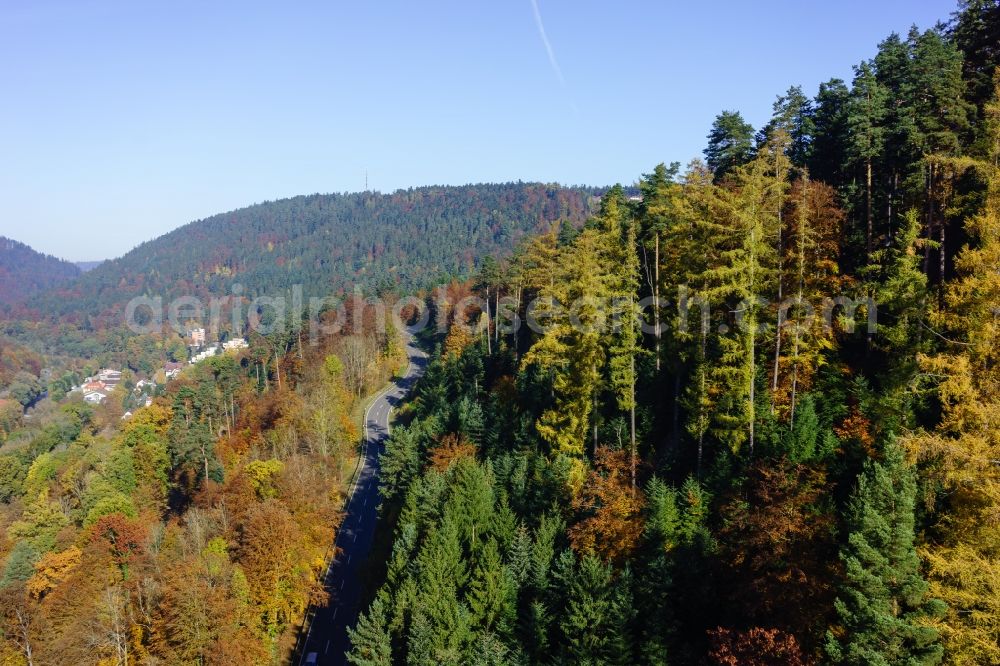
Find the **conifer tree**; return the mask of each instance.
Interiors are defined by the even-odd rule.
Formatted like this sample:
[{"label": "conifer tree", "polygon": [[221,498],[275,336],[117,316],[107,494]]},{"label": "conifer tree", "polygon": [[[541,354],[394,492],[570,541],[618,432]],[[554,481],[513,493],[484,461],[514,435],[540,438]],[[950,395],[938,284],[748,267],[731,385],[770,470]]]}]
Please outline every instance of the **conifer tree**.
[{"label": "conifer tree", "polygon": [[835,78],[820,84],[819,91],[815,99],[813,117],[814,132],[808,168],[813,178],[830,186],[839,188],[847,184],[847,172],[848,162],[847,153],[849,140],[848,123],[848,111],[850,100],[850,91],[844,81],[839,78]]},{"label": "conifer tree", "polygon": [[934,616],[941,613],[943,604],[928,597],[928,584],[921,576],[919,558],[914,546],[914,506],[916,484],[913,473],[906,465],[900,448],[892,444],[886,448],[884,461],[868,461],[847,508],[847,542],[840,553],[845,569],[845,580],[836,603],[839,626],[827,633],[826,652],[833,663],[861,666],[900,664],[938,664],[943,651],[938,639],[938,632],[928,624]]},{"label": "conifer tree", "polygon": [[711,363],[709,373],[716,392],[713,429],[717,438],[737,452],[745,442],[752,456],[755,439],[758,367],[757,355],[762,317],[760,301],[772,292],[777,272],[777,242],[779,231],[779,204],[787,187],[785,177],[787,161],[780,141],[773,141],[752,162],[735,170],[730,179],[731,187],[718,189],[718,205],[721,221],[704,223],[715,232],[720,264],[709,268],[704,278],[712,301],[734,304],[735,330],[718,336],[719,357]]},{"label": "conifer tree", "polygon": [[1000,171],[997,166],[1000,155],[1000,77],[998,73],[995,99],[985,107],[986,129],[990,151],[989,159],[968,164],[987,185],[984,206],[964,225],[973,240],[959,255],[955,265],[960,277],[946,291],[946,308],[933,322],[943,328],[941,353],[920,357],[921,371],[940,380],[936,392],[942,405],[942,419],[934,431],[914,434],[906,439],[907,447],[918,457],[931,483],[942,488],[944,499],[933,518],[933,539],[924,547],[932,593],[947,602],[949,610],[940,626],[950,660],[961,665],[1000,662],[1000,531],[992,517],[1000,513],[1000,429],[1000,330],[997,317],[1000,300]]},{"label": "conifer tree", "polygon": [[[912,386],[919,369],[916,360],[919,354],[928,351],[931,334],[926,328],[930,305],[927,296],[927,279],[921,268],[917,248],[920,242],[918,238],[920,227],[916,211],[909,211],[893,246],[877,250],[872,256],[872,262],[863,273],[871,299],[866,308],[869,318],[878,321],[874,327],[868,324],[869,348],[882,354],[886,359],[886,370],[880,380],[884,386],[878,401],[881,428],[887,431],[894,431],[910,423],[914,396]],[[865,326],[867,322],[859,321],[855,325]]]},{"label": "conifer tree", "polygon": [[796,167],[806,167],[811,155],[814,132],[814,114],[813,103],[803,92],[801,86],[792,86],[782,95],[778,96],[772,107],[772,117],[768,124],[758,132],[758,147],[763,147],[772,140],[778,131],[784,131],[788,136],[786,153],[792,165]]},{"label": "conifer tree", "polygon": [[514,536],[506,553],[504,559],[512,580],[517,587],[521,586],[527,581],[530,574],[532,541],[528,529],[522,524],[518,524]]},{"label": "conifer tree", "polygon": [[640,265],[637,253],[636,225],[628,222],[623,226],[619,220],[606,220],[608,243],[612,250],[608,265],[613,269],[609,282],[612,301],[612,312],[613,322],[610,328],[611,337],[608,362],[611,387],[616,396],[618,407],[629,415],[629,441],[631,478],[633,489],[636,484],[637,447],[636,434],[636,409],[637,357],[643,354],[640,337],[640,322],[641,312],[637,303],[640,274]]},{"label": "conifer tree", "polygon": [[963,78],[968,81],[970,101],[977,106],[981,118],[984,106],[993,98],[993,76],[996,68],[1000,65],[1000,4],[996,0],[959,0],[959,9],[954,13],[947,34],[963,54]]},{"label": "conifer tree", "polygon": [[720,181],[733,169],[752,160],[754,131],[752,126],[744,120],[739,112],[723,111],[715,119],[708,137],[708,144],[704,152],[708,167],[713,171],[716,182]]},{"label": "conifer tree", "polygon": [[679,375],[675,380],[676,408],[684,407],[689,414],[684,428],[696,442],[696,473],[700,478],[706,435],[710,429],[717,392],[710,379],[709,347],[710,305],[708,299],[713,273],[708,269],[721,265],[724,246],[715,241],[715,227],[711,222],[715,219],[718,194],[705,165],[695,161],[684,175],[683,222],[675,226],[667,246],[676,249],[676,259],[667,263],[686,267],[686,271],[678,275],[673,286],[677,295],[677,309],[672,323],[679,357],[683,357],[689,365],[689,380],[682,394],[678,387]]},{"label": "conifer tree", "polygon": [[491,538],[484,546],[478,556],[478,561],[470,580],[468,598],[472,623],[481,631],[489,632],[501,637],[508,636],[512,630],[516,612],[516,588],[509,572],[501,560],[496,542]]},{"label": "conifer tree", "polygon": [[478,638],[472,646],[468,663],[472,666],[519,666],[526,663],[520,649],[508,645],[497,636],[488,632],[480,633]]},{"label": "conifer tree", "polygon": [[592,555],[584,556],[577,565],[571,551],[565,551],[558,559],[556,576],[565,595],[565,609],[559,620],[565,658],[572,664],[629,664],[633,662],[629,648],[628,623],[632,616],[629,584],[630,575],[624,572],[618,581],[613,580],[611,567]]},{"label": "conifer tree", "polygon": [[480,465],[472,458],[462,458],[454,464],[451,470],[450,496],[445,504],[445,514],[449,522],[455,526],[462,541],[467,544],[472,552],[476,552],[487,538],[494,512],[495,499],[492,473],[487,465]]},{"label": "conifer tree", "polygon": [[[524,364],[536,364],[552,377],[554,406],[544,411],[536,424],[539,434],[557,452],[576,457],[583,455],[593,412],[594,398],[599,387],[606,356],[601,334],[607,319],[603,306],[608,294],[606,266],[602,265],[603,239],[599,229],[590,228],[583,231],[574,244],[564,249],[558,261],[550,285],[541,289],[540,309],[547,315],[544,322],[548,329],[524,358]],[[604,204],[607,213],[624,205],[624,195],[619,187],[605,195]]]},{"label": "conifer tree", "polygon": [[467,566],[463,557],[458,526],[446,515],[428,536],[416,559],[418,595],[415,602],[409,637],[410,663],[437,663],[460,664],[467,644],[470,639],[469,612],[465,605],[459,601],[459,591],[468,579]]},{"label": "conifer tree", "polygon": [[870,63],[865,62],[856,67],[847,114],[847,121],[851,139],[848,145],[848,156],[862,166],[865,191],[864,216],[865,224],[866,252],[870,254],[874,246],[874,163],[884,149],[885,137],[884,123],[886,115],[887,93],[884,87],[877,79]]},{"label": "conifer tree", "polygon": [[355,628],[348,628],[348,635],[353,648],[347,655],[347,660],[355,666],[391,666],[392,662],[391,645],[391,639],[388,629],[385,608],[381,599],[376,598],[366,613],[361,615]]},{"label": "conifer tree", "polygon": [[809,389],[816,371],[823,362],[823,354],[833,347],[832,330],[823,319],[821,307],[824,300],[839,292],[842,279],[838,261],[839,243],[842,231],[843,214],[835,203],[836,193],[829,187],[811,180],[806,170],[792,186],[790,213],[787,217],[789,229],[785,263],[789,270],[788,299],[780,305],[787,310],[775,335],[791,338],[784,348],[776,344],[776,350],[783,350],[776,368],[773,398],[781,414],[794,424],[798,394]]}]

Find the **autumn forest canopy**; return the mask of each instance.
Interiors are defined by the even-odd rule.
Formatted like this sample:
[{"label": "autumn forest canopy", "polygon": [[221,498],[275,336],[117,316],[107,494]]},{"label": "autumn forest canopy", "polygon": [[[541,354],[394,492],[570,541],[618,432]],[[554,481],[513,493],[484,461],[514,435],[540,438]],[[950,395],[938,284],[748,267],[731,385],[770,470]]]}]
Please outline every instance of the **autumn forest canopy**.
[{"label": "autumn forest canopy", "polygon": [[[348,632],[350,664],[577,664],[858,665],[1000,664],[1000,3],[965,0],[946,24],[888,36],[847,80],[829,79],[813,95],[796,85],[777,95],[769,121],[756,129],[734,108],[716,115],[701,159],[655,165],[629,186],[585,187],[516,183],[309,196],[269,202],[192,223],[87,272],[0,238],[0,664],[297,664],[312,611],[337,600],[322,582],[351,489],[367,402],[407,367],[405,324],[428,318],[414,335],[430,361],[394,418],[379,464],[378,527],[365,569],[362,611]],[[130,298],[229,298],[218,327],[191,316],[178,331],[165,324],[137,332],[124,324]],[[340,306],[283,316],[254,299],[289,295],[304,285],[308,295],[331,297]],[[360,293],[387,307],[411,300],[398,323]]]}]

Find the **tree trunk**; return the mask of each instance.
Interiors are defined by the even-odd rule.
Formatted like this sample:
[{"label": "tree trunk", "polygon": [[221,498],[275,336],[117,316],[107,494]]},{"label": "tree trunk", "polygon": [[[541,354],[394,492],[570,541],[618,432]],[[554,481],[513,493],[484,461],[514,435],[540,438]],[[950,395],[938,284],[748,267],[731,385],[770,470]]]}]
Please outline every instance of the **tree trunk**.
[{"label": "tree trunk", "polygon": [[777,392],[778,384],[781,347],[782,319],[782,311],[780,307],[783,297],[783,262],[784,258],[783,247],[784,236],[783,231],[783,221],[782,200],[779,195],[777,216],[778,220],[778,237],[777,241],[778,251],[777,300],[779,306],[777,315],[775,349],[773,367],[771,413],[774,413],[775,406],[773,395]]},{"label": "tree trunk", "polygon": [[630,439],[631,461],[631,483],[633,490],[636,488],[636,459],[637,455],[636,434],[636,418],[635,395],[635,388],[636,384],[635,377],[635,359],[634,354],[630,357],[631,377],[631,383],[630,390],[631,394],[630,411]]},{"label": "tree trunk", "polygon": [[700,481],[703,456],[703,449],[706,417],[704,405],[704,399],[706,388],[706,365],[707,343],[707,326],[702,316],[701,329],[701,339],[699,365],[700,366],[699,377],[700,384],[698,398],[699,405],[698,442],[697,449],[696,476]]},{"label": "tree trunk", "polygon": [[[518,345],[519,326],[512,325],[512,330],[511,335],[514,354],[515,368],[519,360],[519,343]],[[522,287],[518,286],[516,290],[515,319],[519,319],[520,313],[522,291]]]},{"label": "tree trunk", "polygon": [[866,255],[869,260],[873,249],[873,226],[872,207],[873,203],[872,190],[872,161],[870,157],[866,159],[866,224],[867,228],[866,241]]},{"label": "tree trunk", "polygon": [[896,199],[896,189],[899,184],[899,173],[893,170],[892,175],[892,184],[889,190],[889,201],[886,207],[886,225],[888,226],[889,240],[892,241],[892,204]]},{"label": "tree trunk", "polygon": [[486,338],[488,350],[488,355],[492,357],[492,351],[491,330],[490,323],[491,325],[490,307],[489,303],[490,299],[490,292],[488,284],[486,287],[486,297],[485,301],[486,305],[485,311],[486,321]]},{"label": "tree trunk", "polygon": [[945,279],[946,267],[946,225],[943,218],[939,223],[939,241],[940,245],[939,252],[939,286],[938,290],[939,296],[939,307],[944,308]]},{"label": "tree trunk", "polygon": [[207,451],[203,443],[201,446],[203,456],[204,472],[204,482],[207,483],[209,476],[209,463],[207,455]]},{"label": "tree trunk", "polygon": [[[926,201],[925,208],[925,215],[926,235],[927,241],[933,241],[933,228],[931,194],[931,185],[933,166],[931,163],[928,167],[925,177],[925,197]],[[931,242],[926,242],[924,249],[923,271],[929,282],[931,277],[930,272],[930,248]]]},{"label": "tree trunk", "polygon": [[30,620],[24,611],[19,607],[15,612],[18,622],[18,628],[21,635],[22,645],[22,651],[25,657],[28,666],[34,666],[33,655],[33,651],[30,638]]},{"label": "tree trunk", "polygon": [[596,460],[598,445],[598,433],[597,412],[598,402],[596,392],[596,390],[592,397],[593,425],[593,431],[592,454]]},{"label": "tree trunk", "polygon": [[[790,426],[794,426],[797,392],[798,357],[800,340],[800,322],[796,321],[794,328],[793,349],[793,362],[791,392],[790,415]],[[800,283],[798,297],[798,301],[800,306],[803,298],[803,291],[801,279]]]},{"label": "tree trunk", "polygon": [[655,232],[654,237],[655,241],[654,260],[654,310],[655,342],[655,356],[656,370],[660,371],[660,337],[661,339],[660,324],[659,281],[659,234]]},{"label": "tree trunk", "polygon": [[[499,302],[500,296],[500,290],[499,285],[496,290],[495,299],[496,307],[495,305],[495,310],[499,318],[500,306]],[[497,321],[494,326],[494,340],[496,345],[499,351],[499,326]]]},{"label": "tree trunk", "polygon": [[[749,343],[748,347],[749,377],[749,402],[748,406],[749,446],[749,455],[752,460],[755,441],[755,385],[756,363],[755,355],[757,318],[756,311],[756,302],[747,305],[747,317],[749,325]],[[757,259],[755,234],[752,227],[750,234],[749,286],[747,292],[751,301],[756,297],[756,263]]]},{"label": "tree trunk", "polygon": [[275,363],[276,379],[279,390],[281,389],[280,361],[280,359],[276,351],[275,356]]},{"label": "tree trunk", "polygon": [[681,391],[681,376],[679,368],[674,377],[673,400],[672,429],[672,440],[675,447],[680,448],[680,417],[679,413],[680,409]]},{"label": "tree trunk", "polygon": [[[780,306],[781,298],[779,293],[779,307],[777,315],[776,334],[775,351],[773,367],[772,392],[776,394],[778,388],[781,345],[782,328],[784,324],[782,310]],[[774,403],[772,399],[772,414],[774,410]]]},{"label": "tree trunk", "polygon": [[752,460],[754,451],[755,439],[755,385],[756,363],[755,359],[756,323],[754,320],[751,325],[749,352],[749,363],[750,367],[749,378],[749,447],[750,457]]}]

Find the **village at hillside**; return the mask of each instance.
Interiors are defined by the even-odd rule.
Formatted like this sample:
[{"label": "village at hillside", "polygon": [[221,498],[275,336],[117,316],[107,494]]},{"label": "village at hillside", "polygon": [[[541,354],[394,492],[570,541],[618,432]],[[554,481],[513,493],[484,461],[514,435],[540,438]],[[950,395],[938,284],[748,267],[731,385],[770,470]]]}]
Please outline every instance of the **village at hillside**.
[{"label": "village at hillside", "polygon": [[[126,397],[125,404],[134,409],[151,406],[154,397],[166,382],[177,378],[186,366],[196,364],[214,356],[224,353],[232,353],[248,348],[249,344],[245,338],[233,338],[220,343],[206,344],[206,332],[204,328],[192,328],[187,336],[188,347],[191,351],[191,356],[187,363],[172,361],[165,362],[161,371],[151,378],[140,378],[133,385],[130,395]],[[81,384],[72,387],[69,393],[82,393],[84,401],[93,404],[102,404],[122,383],[123,375],[121,370],[104,368],[92,376],[85,377]],[[131,417],[133,411],[126,411],[121,418],[125,419]],[[158,375],[162,375],[162,381],[157,381]]]}]

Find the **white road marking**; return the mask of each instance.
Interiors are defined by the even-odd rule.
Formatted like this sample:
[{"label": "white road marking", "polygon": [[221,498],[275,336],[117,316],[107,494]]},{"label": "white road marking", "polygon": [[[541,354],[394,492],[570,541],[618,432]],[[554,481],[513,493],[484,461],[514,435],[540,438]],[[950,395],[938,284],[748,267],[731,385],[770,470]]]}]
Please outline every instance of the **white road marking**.
[{"label": "white road marking", "polygon": [[329,639],[326,643],[325,649],[324,650],[324,654],[327,654],[329,649],[330,641]]},{"label": "white road marking", "polygon": [[[393,408],[388,404],[387,395],[396,398],[404,396],[407,390],[392,385],[379,394],[366,410],[363,419],[365,426],[364,441],[365,451],[363,458],[368,458],[368,444],[371,439],[372,422],[369,417],[369,413],[379,401],[385,402],[388,408],[387,415]],[[417,348],[407,345],[408,365],[404,374],[407,386],[411,385],[416,376],[411,376],[411,370],[415,373],[421,370],[421,366],[413,361],[426,357]],[[362,478],[366,479],[373,474],[365,465],[354,480],[349,490],[348,497],[348,504],[353,501],[355,492]],[[308,645],[311,635],[315,613],[311,615],[304,645]],[[330,578],[333,564],[337,561],[336,552],[328,564],[325,580]],[[334,542],[335,547],[341,533],[339,527]],[[307,655],[304,649],[300,658],[300,665]],[[335,621],[339,608],[334,608],[333,618]],[[341,580],[340,590],[343,590],[345,580]],[[389,425],[386,421],[386,434],[389,435]],[[374,423],[374,427],[378,428],[378,423]],[[349,554],[348,565],[351,558]]]}]

